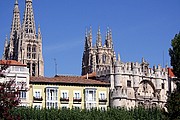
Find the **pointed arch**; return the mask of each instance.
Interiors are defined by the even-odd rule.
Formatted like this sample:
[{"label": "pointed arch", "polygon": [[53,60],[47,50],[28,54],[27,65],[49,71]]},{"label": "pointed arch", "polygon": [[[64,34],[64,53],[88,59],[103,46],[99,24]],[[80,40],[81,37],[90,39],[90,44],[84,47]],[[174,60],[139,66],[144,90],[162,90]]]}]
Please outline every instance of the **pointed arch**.
[{"label": "pointed arch", "polygon": [[139,83],[141,84],[144,83],[148,83],[152,88],[155,93],[155,87],[153,83],[149,80],[145,80],[147,79],[143,80]]}]

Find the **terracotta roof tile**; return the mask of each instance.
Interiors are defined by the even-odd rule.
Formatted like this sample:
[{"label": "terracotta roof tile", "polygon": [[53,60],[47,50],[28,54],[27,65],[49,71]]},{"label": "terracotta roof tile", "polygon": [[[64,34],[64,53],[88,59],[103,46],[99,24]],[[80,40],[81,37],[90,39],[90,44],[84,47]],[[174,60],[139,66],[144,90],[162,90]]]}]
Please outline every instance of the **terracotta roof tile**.
[{"label": "terracotta roof tile", "polygon": [[168,68],[168,73],[170,78],[174,78],[175,76],[173,72],[172,68]]},{"label": "terracotta roof tile", "polygon": [[60,83],[65,84],[76,84],[91,85],[105,85],[109,86],[111,84],[104,81],[97,80],[91,79],[86,79],[80,76],[58,76],[56,77],[50,77],[52,78],[44,77],[31,77],[30,80],[31,83],[53,83],[51,84],[55,83],[60,84]]},{"label": "terracotta roof tile", "polygon": [[0,65],[4,65],[17,66],[25,66],[27,65],[23,64],[22,63],[15,60],[0,60]]},{"label": "terracotta roof tile", "polygon": [[82,76],[80,77],[87,78],[88,75],[88,78],[96,77],[96,72],[92,72],[94,73],[90,73]]}]

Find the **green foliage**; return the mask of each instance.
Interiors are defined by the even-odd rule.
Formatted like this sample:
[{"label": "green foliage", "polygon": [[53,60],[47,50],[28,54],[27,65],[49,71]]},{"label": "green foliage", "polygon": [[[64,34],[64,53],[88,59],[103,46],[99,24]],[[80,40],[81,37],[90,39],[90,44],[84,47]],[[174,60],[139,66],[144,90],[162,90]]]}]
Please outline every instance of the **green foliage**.
[{"label": "green foliage", "polygon": [[167,118],[167,119],[172,120],[179,120],[180,118],[180,113],[179,115],[180,111],[180,33],[178,34],[176,34],[174,38],[171,42],[172,49],[171,47],[169,50],[169,54],[171,58],[171,64],[173,67],[173,72],[177,78],[176,80],[175,78],[177,87],[173,92],[173,93],[170,94],[168,98],[166,108],[167,106],[168,113],[166,114]]},{"label": "green foliage", "polygon": [[173,93],[170,93],[172,94],[168,97],[167,104],[168,113],[167,116],[169,120],[180,120],[180,83],[177,83],[177,89],[174,90]]},{"label": "green foliage", "polygon": [[20,117],[24,120],[162,120],[163,115],[160,109],[156,108],[151,108],[147,109],[140,107],[142,108],[136,108],[128,110],[123,108],[113,108],[105,110],[105,111],[97,109],[85,110],[86,109],[81,110],[77,109],[40,109],[20,107],[11,111],[11,115],[20,115]]},{"label": "green foliage", "polygon": [[173,66],[173,72],[177,78],[180,78],[180,33],[178,34],[176,34],[174,38],[173,40],[172,38],[171,44],[172,48],[169,49],[169,53],[171,60],[171,66]]}]

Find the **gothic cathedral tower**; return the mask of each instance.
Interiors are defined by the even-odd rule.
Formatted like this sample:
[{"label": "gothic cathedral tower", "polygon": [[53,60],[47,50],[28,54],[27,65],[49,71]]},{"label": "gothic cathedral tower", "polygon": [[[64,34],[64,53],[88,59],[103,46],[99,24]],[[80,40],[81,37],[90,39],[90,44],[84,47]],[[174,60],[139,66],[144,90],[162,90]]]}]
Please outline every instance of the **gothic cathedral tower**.
[{"label": "gothic cathedral tower", "polygon": [[10,37],[9,42],[7,37],[6,36],[5,44],[4,48],[3,59],[10,60],[16,60],[24,64],[27,64],[28,69],[29,67],[30,75],[33,76],[44,76],[44,65],[42,53],[42,38],[40,28],[40,26],[38,26],[38,31],[36,34],[36,30],[34,16],[32,4],[32,0],[25,0],[25,9],[24,13],[23,22],[21,26],[20,19],[20,14],[18,6],[18,1],[16,0],[15,2],[13,14],[13,19],[11,29]]},{"label": "gothic cathedral tower", "polygon": [[114,51],[112,37],[112,33],[109,27],[106,34],[105,43],[103,46],[102,43],[101,35],[100,30],[100,26],[97,33],[96,43],[93,47],[92,44],[92,31],[91,26],[89,31],[86,31],[85,40],[85,44],[82,61],[82,73],[80,74],[84,75],[88,73],[89,73],[106,70],[110,70],[110,67],[114,67],[115,62],[116,60],[116,56]]}]

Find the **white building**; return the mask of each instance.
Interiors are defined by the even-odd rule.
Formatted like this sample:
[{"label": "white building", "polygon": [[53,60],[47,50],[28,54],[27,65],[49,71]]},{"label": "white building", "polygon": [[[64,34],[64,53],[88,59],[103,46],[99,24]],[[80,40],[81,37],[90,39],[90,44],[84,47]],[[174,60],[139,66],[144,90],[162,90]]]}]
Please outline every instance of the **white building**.
[{"label": "white building", "polygon": [[29,92],[27,91],[29,88],[29,70],[26,65],[21,63],[14,60],[0,60],[0,82],[4,82],[12,80],[16,80],[15,81],[16,88],[20,90],[20,97],[19,95],[21,102],[20,100],[20,105],[23,106],[29,106],[30,102],[29,104]]}]

